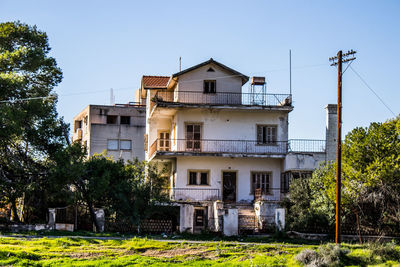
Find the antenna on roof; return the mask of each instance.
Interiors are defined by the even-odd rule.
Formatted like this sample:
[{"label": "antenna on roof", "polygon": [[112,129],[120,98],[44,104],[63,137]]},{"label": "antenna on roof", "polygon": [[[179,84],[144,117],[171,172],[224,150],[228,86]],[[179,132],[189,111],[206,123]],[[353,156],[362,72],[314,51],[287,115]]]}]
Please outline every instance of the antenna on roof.
[{"label": "antenna on roof", "polygon": [[292,93],[292,75],[291,71],[292,73],[291,62],[291,49],[289,49],[289,67],[290,83],[290,96]]},{"label": "antenna on roof", "polygon": [[114,105],[115,103],[115,98],[112,87],[110,90],[110,105]]},{"label": "antenna on roof", "polygon": [[179,57],[179,73],[181,70],[181,57]]}]

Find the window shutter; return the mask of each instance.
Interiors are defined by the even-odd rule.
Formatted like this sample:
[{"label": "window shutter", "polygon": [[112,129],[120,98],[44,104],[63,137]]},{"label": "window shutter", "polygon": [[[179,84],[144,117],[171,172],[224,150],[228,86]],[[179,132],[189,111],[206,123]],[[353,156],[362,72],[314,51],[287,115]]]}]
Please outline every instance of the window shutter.
[{"label": "window shutter", "polygon": [[260,143],[258,144],[262,143],[263,138],[262,137],[262,131],[263,127],[259,125],[257,125],[257,143]]}]

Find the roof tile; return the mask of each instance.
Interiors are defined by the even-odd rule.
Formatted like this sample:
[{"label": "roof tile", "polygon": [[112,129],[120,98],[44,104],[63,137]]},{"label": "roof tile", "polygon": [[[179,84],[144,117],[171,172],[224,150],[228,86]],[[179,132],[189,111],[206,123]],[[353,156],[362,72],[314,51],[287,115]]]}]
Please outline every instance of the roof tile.
[{"label": "roof tile", "polygon": [[143,87],[146,88],[166,88],[167,86],[167,84],[170,78],[169,76],[143,76],[142,81],[143,79]]}]

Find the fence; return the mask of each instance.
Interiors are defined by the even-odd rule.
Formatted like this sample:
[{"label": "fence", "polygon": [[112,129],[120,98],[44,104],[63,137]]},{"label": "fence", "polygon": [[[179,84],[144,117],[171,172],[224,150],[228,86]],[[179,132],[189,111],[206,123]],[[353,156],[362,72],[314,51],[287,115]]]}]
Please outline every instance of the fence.
[{"label": "fence", "polygon": [[146,219],[141,222],[139,227],[131,222],[124,220],[113,221],[107,220],[106,223],[105,228],[107,232],[131,233],[138,233],[140,230],[140,233],[149,233],[154,234],[167,233],[171,233],[175,231],[176,227],[172,219]]},{"label": "fence", "polygon": [[326,146],[326,142],[325,140],[321,140],[301,139],[290,139],[288,143],[288,151],[291,152],[325,152]]}]

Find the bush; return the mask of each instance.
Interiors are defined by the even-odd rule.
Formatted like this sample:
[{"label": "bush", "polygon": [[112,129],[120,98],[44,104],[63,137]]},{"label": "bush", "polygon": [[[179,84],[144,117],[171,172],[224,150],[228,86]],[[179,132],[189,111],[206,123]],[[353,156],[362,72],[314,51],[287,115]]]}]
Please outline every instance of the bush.
[{"label": "bush", "polygon": [[398,260],[400,257],[400,252],[396,248],[396,244],[393,240],[392,242],[384,243],[373,242],[368,244],[368,247],[371,251],[371,257],[381,257],[383,261],[384,260]]},{"label": "bush", "polygon": [[350,251],[346,248],[340,248],[340,246],[331,244],[326,244],[328,245],[323,245],[319,248],[317,253],[315,250],[307,249],[304,250],[296,256],[296,260],[306,266],[339,266],[342,261],[346,258],[346,256]]}]

